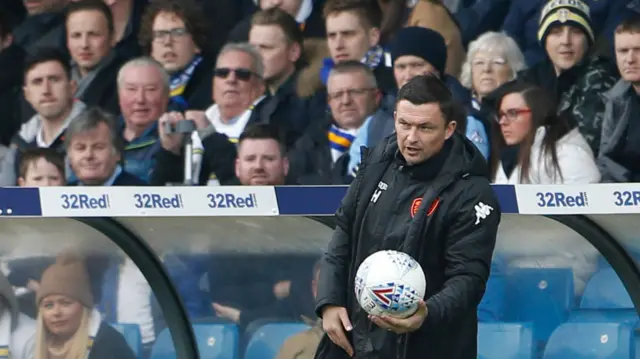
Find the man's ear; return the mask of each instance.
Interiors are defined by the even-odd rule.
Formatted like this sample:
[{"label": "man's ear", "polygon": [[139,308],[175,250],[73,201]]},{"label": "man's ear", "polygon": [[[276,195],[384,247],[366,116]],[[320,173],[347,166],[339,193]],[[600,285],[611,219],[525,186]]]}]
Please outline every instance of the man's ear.
[{"label": "man's ear", "polygon": [[455,121],[450,121],[446,126],[446,128],[445,139],[449,139],[453,134],[454,133],[456,128],[457,128],[457,122]]},{"label": "man's ear", "polygon": [[370,48],[379,45],[381,33],[379,28],[375,27],[371,27],[368,31],[369,42]]}]

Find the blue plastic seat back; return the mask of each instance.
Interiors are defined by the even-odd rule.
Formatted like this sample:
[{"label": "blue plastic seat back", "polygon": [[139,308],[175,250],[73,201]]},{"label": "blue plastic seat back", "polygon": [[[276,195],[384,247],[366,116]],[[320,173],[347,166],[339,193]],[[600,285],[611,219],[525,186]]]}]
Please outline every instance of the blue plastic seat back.
[{"label": "blue plastic seat back", "polygon": [[514,322],[530,322],[534,324],[533,328],[534,340],[538,342],[546,340],[557,326],[568,318],[569,311],[574,305],[575,298],[572,269],[568,268],[541,269],[537,268],[518,268],[509,270],[507,277],[507,321]]},{"label": "blue plastic seat back", "polygon": [[569,321],[574,322],[605,322],[626,323],[635,327],[640,319],[635,309],[577,309],[570,313]]},{"label": "blue plastic seat back", "polygon": [[[201,358],[214,359],[237,359],[239,350],[239,332],[238,327],[234,324],[203,324],[194,324],[193,328],[196,339],[199,352]],[[176,359],[176,352],[168,329],[164,329],[158,336],[152,350],[151,359]]]},{"label": "blue plastic seat back", "polygon": [[633,358],[633,331],[632,326],[626,323],[569,322],[567,322],[558,327],[551,336],[546,346],[543,359],[622,359]]},{"label": "blue plastic seat back", "polygon": [[255,330],[247,346],[244,359],[270,359],[275,358],[281,347],[287,338],[310,328],[307,324],[301,323],[268,323]]},{"label": "blue plastic seat back", "polygon": [[498,322],[494,323],[479,323],[478,328],[478,359],[531,359],[533,354],[533,336],[531,324],[525,323],[503,323]]},{"label": "blue plastic seat back", "polygon": [[612,268],[604,268],[594,274],[587,283],[580,304],[580,308],[585,309],[606,309],[629,308],[634,308],[632,301],[626,289],[618,276]]},{"label": "blue plastic seat back", "polygon": [[140,329],[137,324],[113,323],[112,322],[111,326],[122,334],[127,343],[131,348],[136,356],[138,358],[142,359],[143,352],[142,345],[142,339]]}]

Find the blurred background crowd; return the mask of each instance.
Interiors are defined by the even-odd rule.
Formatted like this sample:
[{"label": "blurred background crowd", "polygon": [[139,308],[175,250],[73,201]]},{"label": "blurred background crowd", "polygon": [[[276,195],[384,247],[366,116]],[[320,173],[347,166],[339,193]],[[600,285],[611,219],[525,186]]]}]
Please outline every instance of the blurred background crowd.
[{"label": "blurred background crowd", "polygon": [[[394,0],[158,0],[149,2],[144,0],[5,0],[0,11],[0,142],[1,148],[0,185],[164,185],[170,183],[209,185],[305,185],[350,184],[361,161],[361,147],[370,147],[394,132],[394,98],[398,88],[419,73],[439,76],[466,111],[458,120],[457,129],[473,142],[487,160],[488,173],[494,183],[560,184],[634,181],[639,176],[640,130],[630,118],[637,103],[640,77],[640,2],[619,0],[597,1],[567,0],[546,1],[494,0],[408,1]],[[186,140],[193,144],[191,174],[184,171]],[[190,129],[175,125],[185,119],[193,121]]]}]

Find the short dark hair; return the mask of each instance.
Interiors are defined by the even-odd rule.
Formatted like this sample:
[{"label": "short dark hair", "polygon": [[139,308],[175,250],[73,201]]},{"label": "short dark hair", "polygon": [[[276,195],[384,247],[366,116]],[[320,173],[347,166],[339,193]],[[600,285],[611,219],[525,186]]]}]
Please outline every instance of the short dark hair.
[{"label": "short dark hair", "polygon": [[327,0],[323,9],[323,15],[326,20],[329,16],[344,12],[354,12],[361,20],[363,26],[370,28],[380,28],[382,21],[382,11],[377,0]]},{"label": "short dark hair", "polygon": [[210,29],[200,5],[192,0],[154,0],[149,3],[144,12],[141,23],[142,24],[138,35],[138,42],[145,54],[150,54],[154,37],[153,30],[153,24],[157,16],[161,13],[173,14],[183,21],[188,32],[196,46],[205,54],[209,54],[210,50],[209,45],[210,42],[208,38]]},{"label": "short dark hair", "polygon": [[640,14],[634,13],[633,14],[621,21],[615,30],[615,34],[626,33],[640,33]]},{"label": "short dark hair", "polygon": [[31,164],[41,158],[55,166],[58,171],[62,174],[62,178],[64,178],[65,172],[64,154],[51,148],[28,148],[20,152],[18,169],[19,167],[19,177],[25,178]]},{"label": "short dark hair", "polygon": [[284,155],[286,152],[286,143],[282,131],[277,127],[273,125],[269,124],[253,124],[255,125],[250,125],[243,131],[238,140],[238,144],[240,144],[245,140],[251,139],[258,140],[266,140],[270,139],[276,141],[279,145],[281,149],[281,153]]},{"label": "short dark hair", "polygon": [[252,26],[265,25],[278,26],[283,32],[289,43],[297,43],[302,45],[304,40],[302,32],[296,20],[288,13],[277,7],[276,7],[256,12],[252,17],[251,24]]},{"label": "short dark hair", "polygon": [[57,62],[61,65],[68,79],[71,79],[71,71],[70,60],[66,53],[56,48],[50,47],[45,47],[37,49],[33,54],[28,55],[25,60],[24,67],[24,77],[25,81],[29,72],[35,67],[40,64],[52,61]]},{"label": "short dark hair", "polygon": [[66,23],[69,19],[70,15],[76,12],[87,11],[97,11],[101,13],[105,18],[107,22],[108,31],[111,36],[113,36],[115,32],[114,22],[113,17],[111,10],[108,5],[101,0],[82,0],[75,2],[70,2],[66,9],[65,20],[65,30],[66,28]]},{"label": "short dark hair", "polygon": [[396,106],[401,101],[407,101],[415,105],[421,105],[431,103],[435,103],[439,104],[440,110],[447,124],[455,120],[459,125],[464,125],[465,119],[465,112],[463,106],[455,100],[452,93],[442,81],[438,77],[431,74],[420,75],[413,78],[400,88],[397,95]]},{"label": "short dark hair", "polygon": [[111,143],[117,153],[122,156],[124,152],[124,144],[118,131],[117,122],[115,116],[97,107],[91,107],[82,111],[69,125],[65,132],[65,147],[68,151],[72,142],[74,136],[78,134],[94,130],[103,122],[109,128],[111,136]]}]

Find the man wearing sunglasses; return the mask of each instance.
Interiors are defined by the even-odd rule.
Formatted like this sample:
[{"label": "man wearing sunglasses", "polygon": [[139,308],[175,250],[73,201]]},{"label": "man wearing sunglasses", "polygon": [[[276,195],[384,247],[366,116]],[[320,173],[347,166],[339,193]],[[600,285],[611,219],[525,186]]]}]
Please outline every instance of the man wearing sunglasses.
[{"label": "man wearing sunglasses", "polygon": [[[188,111],[184,114],[178,113],[168,113],[161,117],[159,130],[164,154],[174,154],[165,158],[175,158],[181,154],[183,143],[181,134],[167,133],[164,124],[168,122],[174,124],[181,119],[194,120],[199,130],[192,133],[194,152],[192,157],[193,167],[193,177],[199,183],[218,184],[224,181],[220,178],[210,178],[201,180],[203,161],[212,156],[212,151],[216,153],[214,157],[223,159],[220,166],[227,168],[229,158],[232,164],[235,157],[235,150],[230,150],[224,145],[218,146],[220,136],[225,137],[233,144],[237,144],[241,134],[248,125],[264,121],[260,115],[260,109],[263,103],[265,88],[263,79],[264,73],[264,68],[260,54],[253,45],[246,43],[232,43],[226,45],[219,54],[213,74],[213,99],[215,103],[205,111]],[[160,182],[178,182],[183,181],[179,174],[183,171],[177,171],[178,177],[174,174],[171,178],[153,179]],[[210,148],[206,147],[210,138],[215,138]],[[224,153],[219,153],[220,148],[226,148]]]}]

